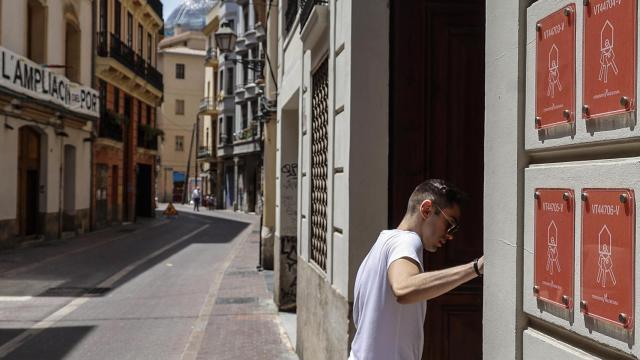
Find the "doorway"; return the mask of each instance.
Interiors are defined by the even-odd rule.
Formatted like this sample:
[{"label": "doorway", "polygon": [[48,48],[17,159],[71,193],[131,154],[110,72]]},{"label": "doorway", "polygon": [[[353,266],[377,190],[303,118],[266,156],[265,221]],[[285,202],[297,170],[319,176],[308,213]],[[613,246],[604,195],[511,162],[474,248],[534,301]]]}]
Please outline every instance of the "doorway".
[{"label": "doorway", "polygon": [[152,185],[152,169],[151,165],[143,164],[139,164],[137,165],[136,198],[136,216],[147,217],[152,217]]},{"label": "doorway", "polygon": [[119,173],[117,164],[112,166],[111,183],[111,224],[118,223],[119,221],[119,207],[118,203],[119,185]]},{"label": "doorway", "polygon": [[40,232],[39,219],[40,172],[41,162],[41,145],[40,134],[33,128],[26,126],[19,129],[18,180],[17,214],[19,235],[22,237],[34,235]]},{"label": "doorway", "polygon": [[[468,262],[483,253],[483,203],[484,61],[485,13],[484,2],[480,0],[437,1],[433,0],[393,1],[391,12],[390,129],[390,227],[397,227],[404,213],[408,199],[415,186],[428,178],[441,178],[452,182],[469,194],[470,200],[463,208],[462,221],[464,228],[447,246],[436,253],[424,254],[428,270],[435,270]],[[428,301],[423,359],[482,359],[482,281],[476,279],[439,298]]]},{"label": "doorway", "polygon": [[109,167],[105,164],[96,164],[95,195],[96,210],[95,213],[96,224],[96,228],[102,228],[106,226],[107,222],[108,205],[106,196],[107,192],[108,176],[108,171]]},{"label": "doorway", "polygon": [[76,199],[76,148],[71,145],[64,145],[64,175],[63,182],[64,180],[63,197],[63,231],[75,231],[76,226],[75,225],[76,209],[75,205]]}]

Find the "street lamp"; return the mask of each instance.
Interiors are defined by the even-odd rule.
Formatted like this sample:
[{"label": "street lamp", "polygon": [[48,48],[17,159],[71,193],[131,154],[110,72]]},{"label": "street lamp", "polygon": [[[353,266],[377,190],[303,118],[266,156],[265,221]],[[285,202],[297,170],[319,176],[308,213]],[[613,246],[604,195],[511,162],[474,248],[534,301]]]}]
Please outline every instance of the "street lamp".
[{"label": "street lamp", "polygon": [[236,34],[230,27],[227,21],[221,24],[219,31],[218,29],[215,34],[215,39],[216,45],[222,53],[227,53],[235,51],[235,47],[237,36]]},{"label": "street lamp", "polygon": [[228,59],[232,61],[234,64],[239,63],[258,74],[258,81],[261,81],[262,75],[262,69],[264,65],[264,60],[260,59],[243,59],[238,57],[234,54],[237,35],[230,27],[228,23],[225,22],[220,25],[220,29],[214,34],[216,45],[220,50],[221,53],[228,54]]}]

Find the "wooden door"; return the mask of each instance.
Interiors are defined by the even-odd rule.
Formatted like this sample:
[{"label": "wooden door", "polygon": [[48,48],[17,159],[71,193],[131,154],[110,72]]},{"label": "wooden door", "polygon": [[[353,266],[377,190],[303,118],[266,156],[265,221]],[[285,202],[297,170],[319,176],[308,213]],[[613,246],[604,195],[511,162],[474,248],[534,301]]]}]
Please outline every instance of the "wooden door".
[{"label": "wooden door", "polygon": [[[427,178],[441,178],[453,182],[470,195],[470,202],[463,207],[462,218],[463,230],[444,248],[434,254],[425,254],[427,270],[435,270],[468,262],[482,253],[484,94],[484,2],[475,0],[457,1],[404,0],[392,2],[391,43],[390,202],[392,209],[389,220],[391,228],[398,225],[404,213],[408,199],[414,187]],[[429,301],[425,326],[425,359],[482,359],[482,283],[478,278],[439,298]]]},{"label": "wooden door", "polygon": [[39,214],[40,153],[40,135],[33,128],[25,126],[19,129],[18,180],[18,202],[17,206],[19,235],[23,236],[27,236],[39,233],[39,224],[38,220]]}]

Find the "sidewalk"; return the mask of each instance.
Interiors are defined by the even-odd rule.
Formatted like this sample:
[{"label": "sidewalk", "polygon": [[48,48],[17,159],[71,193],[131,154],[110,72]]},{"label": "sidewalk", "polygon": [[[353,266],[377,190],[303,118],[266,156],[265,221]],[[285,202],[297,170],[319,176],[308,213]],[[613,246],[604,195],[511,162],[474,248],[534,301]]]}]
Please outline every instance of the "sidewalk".
[{"label": "sidewalk", "polygon": [[[259,235],[257,222],[258,218],[254,215],[222,210],[212,210],[202,209],[197,215],[241,219],[254,224],[249,236],[241,241],[221,280],[196,359],[280,359],[291,360],[298,359],[273,301],[273,295],[268,286],[269,272],[257,272],[256,267],[258,260]],[[192,206],[178,204],[174,204],[179,214],[194,214]],[[158,210],[164,210],[167,204],[158,204]]]}]

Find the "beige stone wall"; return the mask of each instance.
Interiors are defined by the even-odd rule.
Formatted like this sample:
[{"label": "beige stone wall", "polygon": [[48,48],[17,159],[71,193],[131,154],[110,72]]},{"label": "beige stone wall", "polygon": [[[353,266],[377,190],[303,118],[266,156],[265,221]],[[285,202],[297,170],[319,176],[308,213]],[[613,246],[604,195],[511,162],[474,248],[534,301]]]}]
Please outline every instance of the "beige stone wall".
[{"label": "beige stone wall", "polygon": [[[166,169],[171,168],[175,171],[186,171],[192,135],[192,131],[198,115],[200,102],[203,96],[203,89],[205,85],[205,70],[204,63],[205,51],[200,49],[204,46],[199,41],[187,42],[198,46],[194,49],[184,47],[184,42],[172,42],[170,37],[160,44],[159,61],[164,78],[164,100],[160,109],[158,126],[164,131],[164,140],[159,148],[162,166],[159,176],[160,190],[159,199],[171,194],[172,178],[168,173],[165,180]],[[190,177],[194,177],[196,162],[197,144],[194,143],[191,159]],[[176,64],[185,64],[185,79],[176,79]],[[176,100],[184,100],[184,115],[176,115]],[[176,136],[183,136],[184,140],[183,151],[176,151],[175,142]],[[204,39],[204,35],[200,33],[190,33],[195,40]],[[186,34],[176,35],[183,36]]]}]

